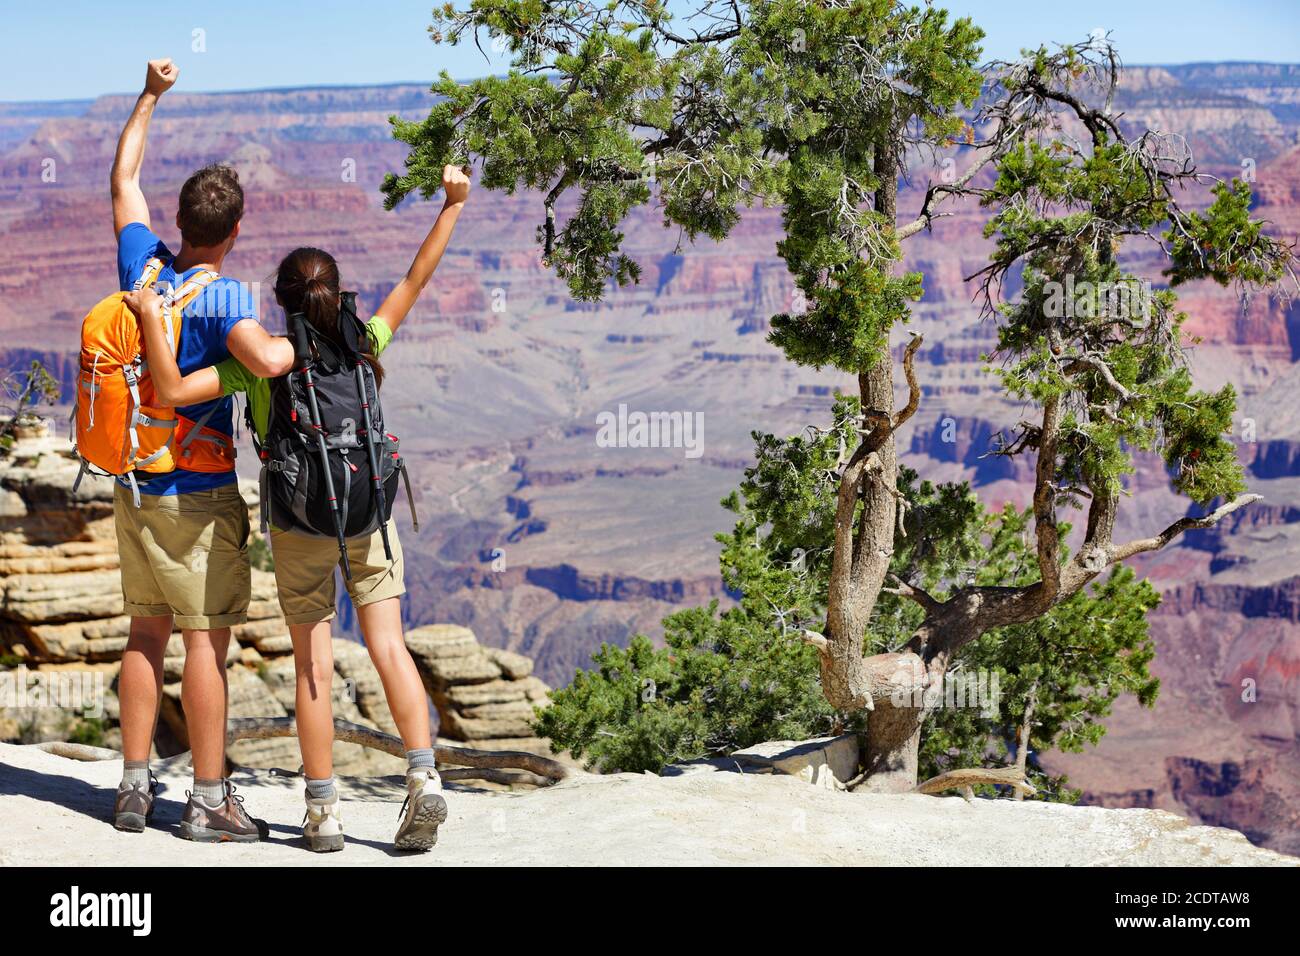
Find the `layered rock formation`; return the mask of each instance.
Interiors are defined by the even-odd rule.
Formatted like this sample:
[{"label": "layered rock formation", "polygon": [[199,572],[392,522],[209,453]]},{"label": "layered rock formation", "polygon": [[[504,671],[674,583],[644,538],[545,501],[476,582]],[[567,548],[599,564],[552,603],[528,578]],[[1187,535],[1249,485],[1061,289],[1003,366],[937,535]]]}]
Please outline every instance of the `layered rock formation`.
[{"label": "layered rock formation", "polygon": [[[129,618],[123,615],[110,482],[88,478],[74,495],[77,464],[62,442],[42,438],[22,441],[0,457],[0,657],[10,676],[25,674],[34,688],[42,675],[93,675],[93,694],[74,712],[62,701],[0,701],[0,739],[27,742],[72,738],[113,747],[121,746],[115,681],[129,631]],[[532,661],[522,655],[481,647],[468,628],[436,625],[412,632],[409,639],[445,733],[456,742],[548,754],[548,744],[533,737],[529,722],[536,706],[546,703],[547,686],[531,675]],[[273,573],[255,569],[248,623],[234,627],[227,659],[230,717],[284,717],[294,713],[296,673],[288,629],[278,607]],[[364,648],[351,640],[335,639],[334,716],[395,735],[397,730],[378,675]],[[189,748],[181,696],[184,648],[179,632],[170,638],[164,660],[164,686],[157,750],[163,757]],[[243,766],[295,769],[301,762],[295,739],[241,740],[230,747],[230,760]],[[402,760],[352,744],[335,744],[335,765],[340,774],[363,775],[401,772]],[[256,485],[244,482],[245,501],[256,509]]]},{"label": "layered rock formation", "polygon": [[440,733],[446,740],[481,749],[526,750],[542,754],[549,753],[549,747],[533,735],[530,725],[536,707],[547,701],[548,686],[532,674],[532,659],[510,651],[481,647],[469,629],[454,625],[435,625],[415,629],[407,634],[407,642],[429,693],[438,710],[441,723]]}]

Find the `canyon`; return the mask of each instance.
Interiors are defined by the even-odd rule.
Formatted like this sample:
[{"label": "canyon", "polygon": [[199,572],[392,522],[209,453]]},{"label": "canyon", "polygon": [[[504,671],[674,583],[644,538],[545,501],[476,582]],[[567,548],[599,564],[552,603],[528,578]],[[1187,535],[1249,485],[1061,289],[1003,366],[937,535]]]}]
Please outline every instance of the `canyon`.
[{"label": "canyon", "polygon": [[[576,304],[540,260],[541,197],[476,191],[435,279],[386,356],[385,412],[413,466],[421,531],[398,509],[408,561],[407,624],[453,623],[469,627],[486,647],[528,655],[547,685],[564,685],[602,642],[624,643],[637,631],[655,636],[666,612],[716,599],[725,602],[712,535],[731,524],[719,503],[752,461],[752,430],[788,434],[828,419],[833,392],[853,385],[847,375],[793,366],[764,339],[769,316],[792,307],[793,286],[775,251],[780,210],[752,208],[726,243],[685,245],[646,207],[626,223],[626,250],[643,266],[641,281],[594,304]],[[1274,850],[1300,851],[1300,306],[1264,295],[1243,303],[1232,289],[1199,283],[1180,290],[1194,368],[1205,387],[1232,381],[1241,398],[1235,435],[1251,486],[1265,501],[1139,565],[1165,598],[1152,620],[1162,692],[1154,711],[1118,704],[1104,742],[1082,754],[1042,756],[1095,804],[1172,810],[1201,822],[1235,828]],[[247,213],[226,274],[256,283],[266,325],[283,326],[266,281],[287,250],[306,243],[331,250],[363,307],[373,309],[403,272],[438,207],[415,199],[385,213],[378,188],[384,174],[401,168],[404,148],[389,137],[387,117],[421,118],[431,101],[425,86],[409,85],[166,95],[155,116],[143,176],[155,228],[173,243],[176,189],[192,169],[215,160],[236,165],[247,189]],[[71,390],[80,318],[116,282],[107,179],[114,143],[134,97],[116,95],[65,103],[0,104],[0,365],[9,369],[39,358]],[[964,279],[986,261],[985,212],[969,203],[907,242],[907,266],[925,274],[925,293],[909,323],[927,340],[918,357],[923,402],[901,439],[905,463],[932,480],[970,479],[987,506],[1028,502],[1030,462],[986,457],[991,439],[1026,414],[982,368],[996,335]],[[1205,172],[1253,179],[1257,214],[1290,241],[1300,230],[1300,66],[1232,63],[1130,68],[1116,104],[1128,122],[1184,132]],[[633,411],[703,413],[703,454],[689,458],[682,448],[609,448],[597,442],[598,416],[624,404]],[[1146,462],[1132,478],[1117,537],[1150,533],[1189,510],[1171,491],[1158,462]],[[901,207],[914,210],[935,169],[911,167]],[[1134,264],[1159,285],[1156,258],[1135,252]],[[247,444],[240,470],[255,474]],[[345,605],[339,633],[355,626]]]}]

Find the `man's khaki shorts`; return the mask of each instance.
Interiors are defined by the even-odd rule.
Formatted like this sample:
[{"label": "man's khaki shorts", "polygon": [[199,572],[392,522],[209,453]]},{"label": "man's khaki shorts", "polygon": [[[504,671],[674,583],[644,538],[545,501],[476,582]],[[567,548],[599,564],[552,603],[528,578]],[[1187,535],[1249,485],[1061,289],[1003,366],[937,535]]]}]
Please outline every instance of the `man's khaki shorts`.
[{"label": "man's khaki shorts", "polygon": [[[288,624],[305,624],[331,620],[335,615],[335,571],[341,564],[336,539],[271,528],[271,541],[280,606]],[[356,608],[405,594],[403,556],[396,528],[390,519],[388,533],[393,562],[385,556],[382,539],[378,530],[368,536],[348,539],[348,555],[352,577],[346,588]]]},{"label": "man's khaki shorts", "polygon": [[245,623],[250,600],[251,578],[247,547],[250,531],[248,508],[235,483],[215,489],[174,495],[142,495],[139,509],[134,505],[130,491],[119,484],[115,490],[114,509],[125,613],[134,616],[174,615],[175,624],[184,629],[214,629]]}]

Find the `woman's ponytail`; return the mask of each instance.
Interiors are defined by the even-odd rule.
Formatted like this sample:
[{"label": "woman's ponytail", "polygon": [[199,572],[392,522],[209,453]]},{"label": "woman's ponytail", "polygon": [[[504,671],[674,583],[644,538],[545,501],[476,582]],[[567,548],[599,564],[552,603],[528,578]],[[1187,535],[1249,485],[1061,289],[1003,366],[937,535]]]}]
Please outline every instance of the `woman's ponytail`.
[{"label": "woman's ponytail", "polygon": [[[339,327],[340,293],[340,279],[337,263],[329,253],[313,247],[301,247],[288,254],[281,262],[276,275],[275,289],[277,300],[288,314],[302,313],[318,333],[337,343],[343,342]],[[383,371],[377,359],[368,352],[365,357],[374,372],[377,383],[382,381]]]},{"label": "woman's ponytail", "polygon": [[328,335],[338,329],[339,295],[336,277],[332,287],[328,280],[319,274],[308,276],[303,285],[303,296],[301,310],[313,327]]}]

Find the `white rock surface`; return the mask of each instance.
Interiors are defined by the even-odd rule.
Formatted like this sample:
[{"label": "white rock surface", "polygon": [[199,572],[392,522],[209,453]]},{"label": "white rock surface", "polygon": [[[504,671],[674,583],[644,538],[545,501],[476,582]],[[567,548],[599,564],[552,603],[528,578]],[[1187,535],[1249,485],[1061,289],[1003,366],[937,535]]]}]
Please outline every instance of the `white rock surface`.
[{"label": "white rock surface", "polygon": [[425,855],[398,854],[390,848],[402,795],[393,777],[343,781],[347,849],[340,853],[313,855],[300,843],[301,780],[264,771],[243,772],[234,779],[250,811],[270,823],[271,840],[257,845],[194,845],[175,835],[189,776],[177,768],[160,768],[165,786],[151,830],[139,835],[118,833],[107,823],[120,770],[118,762],[81,763],[24,747],[0,744],[0,865],[387,865],[756,865],[1300,865],[1300,860],[1254,847],[1235,830],[1197,826],[1164,811],[1125,810],[908,795],[891,796],[839,793],[811,787],[792,776],[701,771],[671,778],[643,775],[583,776],[546,790],[506,793],[449,788],[450,815],[437,848]]},{"label": "white rock surface", "polygon": [[729,758],[747,766],[767,767],[777,772],[797,777],[807,783],[834,790],[837,784],[847,784],[857,775],[859,762],[859,742],[856,734],[845,734],[840,736],[815,738],[805,741],[772,741],[732,753]]}]

